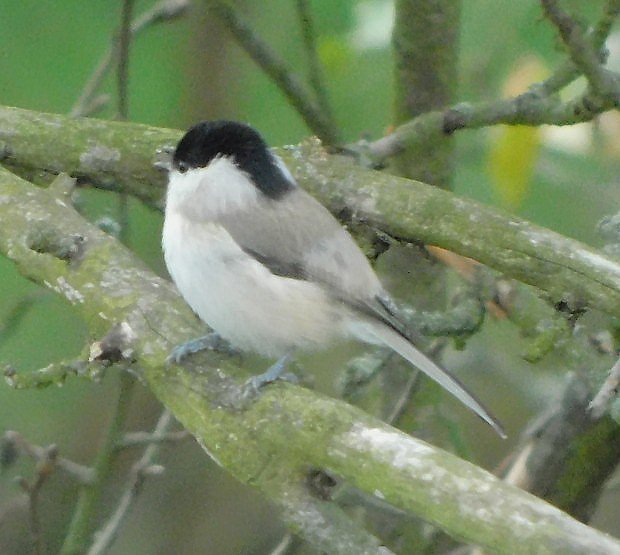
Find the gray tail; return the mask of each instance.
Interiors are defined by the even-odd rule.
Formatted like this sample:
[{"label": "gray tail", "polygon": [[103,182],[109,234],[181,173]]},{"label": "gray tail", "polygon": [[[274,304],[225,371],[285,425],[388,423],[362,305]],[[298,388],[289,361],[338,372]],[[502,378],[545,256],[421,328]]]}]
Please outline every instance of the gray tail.
[{"label": "gray tail", "polygon": [[453,395],[486,422],[503,438],[507,437],[501,425],[482,405],[473,395],[468,392],[458,379],[445,370],[441,368],[417,349],[410,341],[393,329],[382,324],[372,323],[365,331],[369,333],[380,342],[390,347],[414,366],[422,371]]}]

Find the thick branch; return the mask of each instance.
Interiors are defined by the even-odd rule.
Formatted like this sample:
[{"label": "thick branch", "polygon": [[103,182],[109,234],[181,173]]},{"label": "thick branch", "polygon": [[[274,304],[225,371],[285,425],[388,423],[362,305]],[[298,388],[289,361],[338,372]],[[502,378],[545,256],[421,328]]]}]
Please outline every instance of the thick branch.
[{"label": "thick branch", "polygon": [[[365,169],[355,165],[349,158],[327,154],[316,141],[309,141],[297,147],[278,151],[289,165],[299,183],[336,213],[351,213],[396,237],[440,246],[477,260],[509,276],[547,291],[554,302],[563,300],[576,305],[585,304],[620,317],[620,265],[596,250],[559,234],[503,212],[428,186],[421,183]],[[0,109],[0,142],[4,142],[8,162],[19,166],[26,173],[33,170],[64,171],[88,180],[100,186],[118,190],[123,189],[153,205],[160,205],[163,193],[163,177],[153,165],[157,150],[178,140],[181,132],[135,124],[87,119],[76,119],[6,107]]]},{"label": "thick branch", "polygon": [[609,416],[594,418],[587,409],[591,391],[580,376],[574,375],[566,387],[561,398],[547,410],[532,429],[528,430],[527,438],[513,462],[506,478],[509,482],[546,499],[584,522],[589,522],[605,483],[620,461],[620,426]]},{"label": "thick branch", "polygon": [[[569,553],[598,554],[620,553],[620,543],[576,521],[533,496],[501,482],[479,468],[402,433],[346,404],[289,384],[274,384],[254,402],[244,402],[237,383],[228,376],[238,373],[237,367],[213,354],[204,357],[208,364],[164,369],[164,360],[171,346],[201,332],[196,320],[170,284],[152,274],[115,240],[87,222],[53,192],[38,189],[4,170],[0,171],[0,250],[17,264],[24,274],[61,294],[81,311],[91,333],[98,336],[114,322],[123,322],[135,335],[133,350],[144,381],[214,458],[242,482],[255,486],[283,509],[283,518],[301,535],[314,541],[317,548],[332,553],[386,553],[372,537],[355,527],[335,506],[311,497],[303,485],[309,469],[325,468],[363,490],[434,523],[458,537],[501,553]],[[83,238],[78,265],[55,257],[56,246],[77,235]]]},{"label": "thick branch", "polygon": [[[452,104],[457,80],[457,48],[461,2],[457,0],[396,0],[392,41],[395,70],[395,92],[394,123],[398,125],[424,113]],[[397,174],[449,189],[451,176],[454,144],[450,137],[444,134],[435,134],[426,141],[413,143],[394,160]]]}]

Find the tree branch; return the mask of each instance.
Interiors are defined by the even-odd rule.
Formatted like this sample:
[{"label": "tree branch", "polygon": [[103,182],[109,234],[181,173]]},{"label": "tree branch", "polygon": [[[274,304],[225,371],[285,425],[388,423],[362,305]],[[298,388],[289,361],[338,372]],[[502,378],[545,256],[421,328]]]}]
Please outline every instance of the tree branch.
[{"label": "tree branch", "polygon": [[[602,50],[613,25],[620,11],[620,2],[617,0],[608,0],[605,6],[601,17],[593,29],[587,33],[587,38],[591,43],[594,50],[598,52]],[[542,94],[549,96],[554,94],[579,77],[581,73],[573,61],[569,57],[548,79],[533,87],[541,91]],[[604,57],[601,51],[601,58]]]},{"label": "tree branch", "polygon": [[534,85],[527,92],[512,98],[476,103],[460,103],[445,110],[425,113],[396,128],[394,132],[369,144],[367,148],[370,156],[380,160],[398,153],[413,144],[424,143],[439,134],[450,134],[463,129],[476,129],[498,124],[539,126],[544,124],[564,126],[592,120],[595,116],[616,107],[615,99],[607,97],[599,98],[586,93],[564,103],[554,96],[546,96],[538,86]]},{"label": "tree branch", "polygon": [[333,123],[328,116],[307,92],[305,88],[288,68],[285,63],[247,24],[233,8],[223,2],[215,0],[208,0],[207,4],[214,13],[221,19],[235,39],[247,53],[275,83],[303,119],[310,130],[314,133],[326,144],[330,145],[338,143],[338,133]]},{"label": "tree branch", "polygon": [[[115,511],[103,527],[95,535],[95,540],[88,550],[87,555],[100,555],[105,554],[115,540],[122,525],[135,499],[140,492],[146,476],[160,447],[160,443],[151,443],[145,450],[140,459],[133,464],[131,471],[131,477]],[[173,419],[172,415],[168,410],[164,410],[157,423],[153,435],[160,435],[165,434]]]},{"label": "tree branch", "polygon": [[315,93],[320,110],[331,123],[331,128],[336,129],[331,108],[327,94],[327,89],[323,77],[322,67],[317,53],[314,24],[311,12],[310,4],[309,0],[297,0],[297,9],[308,62],[309,72],[309,81]]},{"label": "tree branch", "polygon": [[177,442],[191,437],[185,429],[180,431],[160,433],[161,434],[142,432],[132,432],[126,433],[123,437],[117,444],[117,449],[125,449],[133,447],[160,443]]},{"label": "tree branch", "polygon": [[124,120],[128,120],[128,96],[129,74],[129,54],[131,39],[131,22],[133,7],[133,0],[122,0],[122,11],[120,28],[118,34],[118,57],[117,80],[118,102],[118,119]]},{"label": "tree branch", "polygon": [[[30,457],[39,463],[49,460],[50,447],[45,448],[28,442],[21,434],[15,431],[7,430],[2,438],[3,442],[22,453]],[[74,479],[81,484],[89,484],[93,483],[95,477],[92,469],[60,456],[55,455],[53,459],[53,464],[55,468],[59,468]]]},{"label": "tree branch", "polygon": [[[392,37],[395,71],[395,81],[394,124],[398,125],[422,114],[448,106],[453,102],[457,79],[457,50],[461,0],[398,0],[394,2],[395,16]],[[447,134],[428,135],[426,140],[408,144],[393,160],[395,173],[448,189],[451,182],[454,142]]]},{"label": "tree branch", "polygon": [[597,394],[592,400],[588,408],[591,412],[593,418],[599,418],[606,414],[614,400],[616,399],[620,390],[620,357],[610,370],[608,375]]},{"label": "tree branch", "polygon": [[545,14],[553,24],[557,27],[562,40],[567,48],[571,58],[577,68],[587,79],[594,93],[602,96],[611,95],[618,98],[618,86],[616,81],[609,72],[602,67],[600,56],[590,43],[575,21],[559,7],[557,0],[540,0]]},{"label": "tree branch", "polygon": [[[37,188],[4,170],[0,170],[0,251],[13,260],[27,277],[60,293],[81,312],[91,334],[101,336],[113,320],[132,332],[132,347],[142,379],[216,461],[244,483],[255,486],[282,509],[286,523],[321,550],[336,554],[385,553],[375,538],[358,528],[336,506],[311,496],[305,486],[308,470],[326,469],[364,491],[434,523],[451,534],[500,553],[609,554],[620,550],[619,542],[576,521],[533,496],[501,482],[483,470],[398,431],[341,401],[289,384],[273,384],[255,402],[244,401],[238,383],[229,376],[240,374],[236,365],[214,353],[205,354],[199,362],[164,369],[164,361],[172,346],[203,331],[170,283],[155,276],[122,245],[87,222],[52,191]],[[79,265],[58,259],[53,245],[61,244],[67,236],[83,237]],[[36,240],[44,232],[50,248],[44,252]],[[34,240],[39,250],[32,250]]]},{"label": "tree branch", "polygon": [[[365,169],[354,164],[350,158],[327,154],[316,141],[310,140],[296,147],[278,150],[299,183],[335,213],[350,213],[397,238],[440,246],[483,263],[511,277],[546,291],[554,302],[564,301],[574,307],[586,305],[620,317],[620,264],[595,249],[519,218],[421,183]],[[32,170],[64,171],[104,188],[123,189],[152,205],[161,206],[165,179],[154,166],[157,150],[175,143],[182,136],[179,131],[128,123],[78,119],[0,106],[0,141],[4,141],[7,158],[12,167],[29,174]],[[55,152],[52,162],[49,158],[49,152]]]},{"label": "tree branch", "polygon": [[60,555],[79,555],[83,553],[90,543],[92,534],[96,527],[95,517],[99,508],[99,504],[105,483],[111,471],[112,463],[117,453],[115,447],[124,426],[135,381],[128,373],[123,372],[120,376],[118,400],[108,429],[103,444],[99,450],[93,468],[95,476],[94,482],[81,488],[72,520],[60,551]]},{"label": "tree branch", "polygon": [[[114,62],[119,57],[118,41],[114,40],[93,71],[86,83],[79,97],[74,104],[70,112],[71,117],[78,117],[92,114],[108,102],[107,96],[95,96],[105,77],[110,70]],[[189,6],[189,0],[161,0],[133,21],[129,30],[132,38],[145,29],[154,24],[170,20],[183,14]]]},{"label": "tree branch", "polygon": [[526,437],[514,459],[506,478],[508,482],[540,496],[582,521],[589,521],[605,483],[613,473],[620,460],[620,425],[607,415],[596,419],[587,410],[591,391],[582,378],[573,373],[560,399],[548,408],[538,421],[526,433]]}]

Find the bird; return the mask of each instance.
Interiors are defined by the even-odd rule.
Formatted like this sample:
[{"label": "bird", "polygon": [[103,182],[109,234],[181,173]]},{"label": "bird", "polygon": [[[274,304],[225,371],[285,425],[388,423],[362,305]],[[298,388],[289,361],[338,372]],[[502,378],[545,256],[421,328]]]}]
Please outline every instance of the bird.
[{"label": "bird", "polygon": [[201,121],[190,128],[176,145],[169,170],[162,238],[162,248],[167,269],[181,295],[195,313],[214,332],[178,346],[171,353],[171,359],[176,362],[197,351],[226,344],[242,352],[251,352],[277,360],[266,372],[252,379],[252,384],[258,388],[281,377],[296,352],[325,349],[339,340],[355,339],[364,343],[389,347],[452,394],[492,427],[502,437],[506,437],[502,426],[457,379],[426,356],[413,344],[406,326],[396,314],[395,303],[384,288],[368,260],[350,234],[322,204],[300,187],[281,158],[271,151],[259,132],[245,123],[227,120]]}]

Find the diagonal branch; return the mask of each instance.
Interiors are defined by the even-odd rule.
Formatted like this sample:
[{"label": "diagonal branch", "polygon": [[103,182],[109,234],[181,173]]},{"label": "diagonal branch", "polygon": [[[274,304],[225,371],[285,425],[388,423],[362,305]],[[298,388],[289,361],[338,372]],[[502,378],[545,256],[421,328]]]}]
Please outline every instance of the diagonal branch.
[{"label": "diagonal branch", "polygon": [[[18,451],[40,463],[44,462],[49,456],[50,450],[49,446],[45,448],[29,442],[19,433],[15,431],[7,430],[3,435],[2,440],[6,445],[10,445]],[[95,478],[92,468],[87,467],[60,456],[57,453],[53,460],[53,466],[60,469],[81,484],[92,484]]]},{"label": "diagonal branch", "polygon": [[616,79],[612,78],[611,74],[602,67],[600,56],[587,39],[576,22],[565,12],[559,6],[557,0],[541,0],[542,7],[549,20],[556,26],[573,62],[579,70],[587,79],[593,91],[601,96],[612,95],[618,98],[618,84]]},{"label": "diagonal branch", "polygon": [[311,12],[309,0],[297,0],[297,9],[307,57],[309,69],[309,81],[315,93],[319,107],[327,119],[331,121],[331,125],[335,128],[333,120],[333,115],[327,95],[326,85],[324,81],[322,69],[317,50],[314,23]]},{"label": "diagonal branch", "polygon": [[[587,34],[587,40],[591,42],[592,47],[596,52],[601,51],[612,28],[613,24],[620,13],[620,0],[607,0],[603,13],[596,25]],[[568,58],[550,77],[543,82],[534,86],[544,94],[548,96],[557,92],[579,77],[581,73],[571,58]],[[601,52],[601,58],[605,57]]]},{"label": "diagonal branch", "polygon": [[[620,94],[620,84],[617,77],[600,66],[600,59],[596,52],[602,48],[614,22],[620,13],[620,1],[608,0],[601,17],[592,31],[585,36],[579,30],[578,45],[572,42],[574,49],[585,48],[585,54],[576,54],[577,59],[570,58],[563,64],[545,81],[532,85],[529,91],[515,97],[475,103],[460,103],[444,110],[424,113],[399,126],[390,134],[364,146],[352,145],[352,149],[368,156],[376,163],[401,152],[411,145],[426,143],[439,135],[452,133],[462,129],[474,129],[499,124],[536,126],[545,124],[554,125],[567,125],[589,121],[601,113],[617,107]],[[586,69],[600,89],[595,93],[589,91],[566,102],[561,102],[555,96],[557,92],[576,79]],[[546,0],[551,5],[558,4],[552,0]]]},{"label": "diagonal branch", "polygon": [[[133,351],[142,379],[217,462],[244,483],[253,485],[282,509],[285,521],[320,550],[338,554],[386,552],[371,535],[357,527],[335,505],[312,497],[304,485],[309,470],[326,469],[364,491],[436,524],[451,534],[501,553],[609,554],[620,550],[619,542],[576,521],[533,496],[504,484],[483,470],[398,431],[343,402],[288,384],[273,384],[254,403],[244,400],[237,382],[230,377],[239,374],[238,367],[212,353],[185,368],[177,366],[164,370],[164,362],[171,346],[200,333],[200,327],[171,285],[154,275],[121,244],[86,221],[52,191],[37,188],[4,170],[0,170],[0,251],[13,260],[27,277],[60,293],[80,311],[92,335],[102,335],[113,319],[132,331]],[[32,242],[44,230],[48,245],[61,244],[66,236],[82,236],[83,242],[79,265],[56,258],[54,249],[34,251]]]},{"label": "diagonal branch", "polygon": [[[115,40],[100,60],[87,81],[79,97],[74,104],[70,112],[71,117],[89,116],[107,102],[107,98],[103,98],[95,96],[105,77],[111,69],[114,62],[119,57],[118,41]],[[135,19],[130,26],[130,34],[132,38],[151,25],[171,20],[182,15],[189,6],[189,0],[160,0],[151,8]]]},{"label": "diagonal branch", "polygon": [[291,72],[285,63],[247,24],[233,8],[223,2],[215,0],[208,0],[207,4],[210,8],[222,21],[235,39],[247,53],[263,70],[274,82],[301,116],[310,130],[318,136],[326,144],[331,145],[338,143],[338,133],[328,114],[323,111],[320,106],[308,93],[305,88],[295,75]]},{"label": "diagonal branch", "polygon": [[[287,162],[298,181],[336,214],[347,212],[398,238],[436,245],[477,260],[509,276],[547,291],[553,302],[565,301],[576,307],[586,305],[620,316],[620,265],[595,249],[519,218],[418,182],[367,170],[352,163],[351,158],[327,154],[314,140],[278,152]],[[122,189],[152,205],[160,205],[163,194],[163,177],[154,166],[157,150],[175,143],[182,134],[178,131],[128,123],[77,119],[0,106],[0,141],[4,141],[8,155],[6,161],[28,174],[33,170],[64,171],[105,188]],[[55,152],[53,165],[49,161],[49,152]]]},{"label": "diagonal branch", "polygon": [[[101,555],[107,552],[116,539],[117,535],[129,512],[134,501],[142,489],[145,478],[153,464],[153,460],[159,451],[160,444],[152,443],[147,446],[139,460],[134,463],[131,470],[131,478],[114,512],[106,523],[95,535],[95,540],[88,550],[88,555]],[[164,410],[158,421],[153,433],[159,435],[164,434],[174,419],[168,410]]]}]

